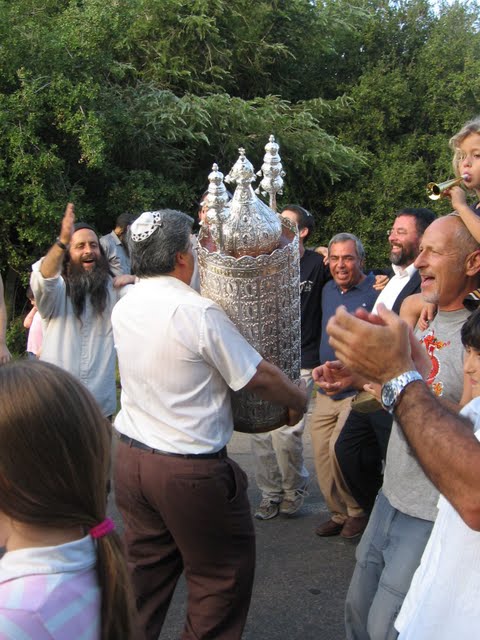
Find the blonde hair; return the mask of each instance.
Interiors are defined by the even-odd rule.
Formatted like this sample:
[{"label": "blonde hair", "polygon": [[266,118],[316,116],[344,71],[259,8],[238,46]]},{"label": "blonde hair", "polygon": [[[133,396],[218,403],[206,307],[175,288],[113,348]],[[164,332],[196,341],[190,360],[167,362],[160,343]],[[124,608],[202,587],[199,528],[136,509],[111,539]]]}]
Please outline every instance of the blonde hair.
[{"label": "blonde hair", "polygon": [[449,144],[454,153],[452,163],[455,175],[460,176],[459,165],[462,156],[462,151],[460,150],[460,146],[467,137],[476,133],[480,134],[480,116],[477,117],[467,122],[458,133],[451,137]]}]

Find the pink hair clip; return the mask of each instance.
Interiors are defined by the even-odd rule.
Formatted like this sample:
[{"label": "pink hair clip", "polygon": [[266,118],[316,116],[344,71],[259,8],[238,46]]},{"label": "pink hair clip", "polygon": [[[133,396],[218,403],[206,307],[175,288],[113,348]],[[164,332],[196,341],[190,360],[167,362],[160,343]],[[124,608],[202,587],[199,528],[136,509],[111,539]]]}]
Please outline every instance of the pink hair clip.
[{"label": "pink hair clip", "polygon": [[89,533],[92,538],[97,539],[102,537],[106,535],[115,529],[115,524],[110,518],[106,518],[106,519],[91,529],[90,529]]}]

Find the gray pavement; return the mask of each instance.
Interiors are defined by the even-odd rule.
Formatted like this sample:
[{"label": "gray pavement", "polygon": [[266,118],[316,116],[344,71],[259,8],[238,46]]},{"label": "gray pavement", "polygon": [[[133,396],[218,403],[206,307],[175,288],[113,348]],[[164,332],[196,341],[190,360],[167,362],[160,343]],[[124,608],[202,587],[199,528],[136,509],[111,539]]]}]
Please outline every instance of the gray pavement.
[{"label": "gray pavement", "polygon": [[[289,518],[280,516],[268,521],[255,521],[257,540],[257,566],[252,601],[243,640],[344,640],[343,605],[354,563],[355,543],[338,537],[320,538],[314,534],[315,525],[323,518],[327,519],[327,510],[317,484],[314,468],[310,435],[307,428],[304,437],[305,462],[310,474],[309,494],[299,514]],[[250,451],[250,435],[235,433],[229,447],[229,453],[249,475],[249,494],[252,510],[260,500],[260,494],[255,484],[252,457]],[[178,640],[182,630],[185,613],[185,584],[182,578],[178,584],[160,639],[165,640]],[[112,507],[113,518],[119,520],[118,512]]]}]

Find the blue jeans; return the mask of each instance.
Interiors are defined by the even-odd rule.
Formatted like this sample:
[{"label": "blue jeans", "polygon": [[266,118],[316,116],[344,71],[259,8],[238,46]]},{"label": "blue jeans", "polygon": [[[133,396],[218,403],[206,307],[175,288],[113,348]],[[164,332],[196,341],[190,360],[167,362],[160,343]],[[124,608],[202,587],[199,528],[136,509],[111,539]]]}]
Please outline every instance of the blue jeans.
[{"label": "blue jeans", "polygon": [[433,526],[433,522],[406,515],[391,506],[386,497],[380,492],[374,506],[368,525],[356,550],[356,564],[347,595],[345,609],[346,640],[396,640],[398,633],[393,626],[410,585],[413,575],[419,564]]}]

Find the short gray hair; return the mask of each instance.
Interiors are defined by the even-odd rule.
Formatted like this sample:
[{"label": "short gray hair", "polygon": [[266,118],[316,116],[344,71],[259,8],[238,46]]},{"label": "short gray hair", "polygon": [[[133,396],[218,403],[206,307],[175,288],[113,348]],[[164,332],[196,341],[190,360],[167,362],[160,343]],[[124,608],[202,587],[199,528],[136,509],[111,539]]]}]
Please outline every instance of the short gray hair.
[{"label": "short gray hair", "polygon": [[138,242],[133,242],[129,232],[128,243],[130,251],[132,273],[139,277],[153,277],[159,275],[171,273],[175,267],[175,257],[178,252],[184,252],[188,250],[193,220],[190,216],[180,211],[168,209],[163,209],[158,212],[161,216],[160,221],[151,235],[145,239]]},{"label": "short gray hair", "polygon": [[328,247],[329,252],[332,244],[339,243],[343,243],[348,241],[352,241],[355,243],[357,255],[361,261],[365,261],[365,251],[361,240],[354,235],[350,233],[339,233],[334,235],[329,242]]}]

